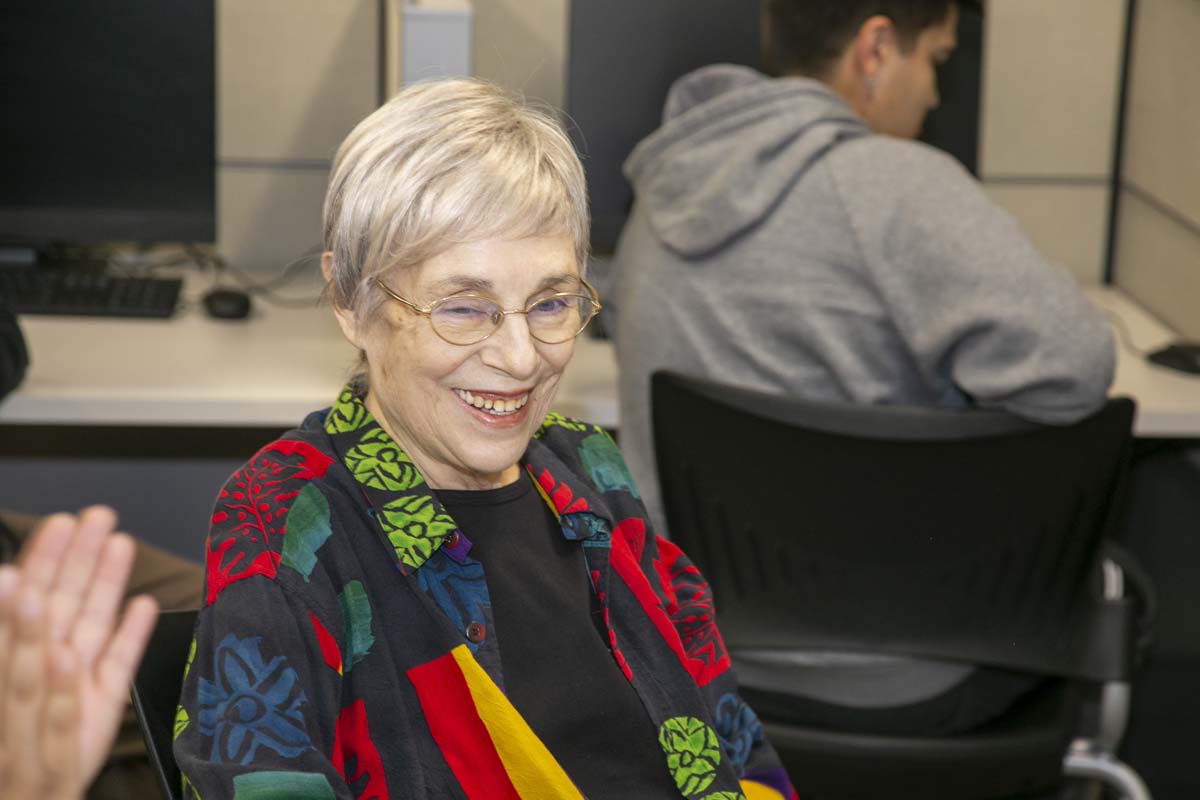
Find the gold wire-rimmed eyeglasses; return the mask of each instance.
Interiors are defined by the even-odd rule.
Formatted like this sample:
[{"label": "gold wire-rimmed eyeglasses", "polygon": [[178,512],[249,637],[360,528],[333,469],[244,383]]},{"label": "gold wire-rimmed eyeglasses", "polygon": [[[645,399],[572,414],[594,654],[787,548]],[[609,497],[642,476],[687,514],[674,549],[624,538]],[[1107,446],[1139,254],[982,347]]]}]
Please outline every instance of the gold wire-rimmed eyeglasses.
[{"label": "gold wire-rimmed eyeglasses", "polygon": [[488,338],[498,329],[508,315],[516,314],[525,315],[531,336],[544,344],[560,344],[577,337],[602,308],[595,289],[581,277],[580,282],[588,293],[554,293],[534,299],[523,309],[504,310],[496,302],[485,296],[470,294],[453,295],[436,301],[427,307],[422,307],[401,296],[376,277],[375,281],[388,296],[429,319],[435,333],[447,343],[463,346],[475,344]]}]

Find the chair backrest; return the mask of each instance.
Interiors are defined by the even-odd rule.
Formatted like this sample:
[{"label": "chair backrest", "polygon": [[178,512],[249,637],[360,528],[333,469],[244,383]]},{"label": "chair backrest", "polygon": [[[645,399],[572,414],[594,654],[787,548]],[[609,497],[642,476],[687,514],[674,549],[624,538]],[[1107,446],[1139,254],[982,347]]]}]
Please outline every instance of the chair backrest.
[{"label": "chair backrest", "polygon": [[671,535],[710,579],[725,640],[731,650],[773,648],[883,652],[1103,680],[1125,677],[1131,668],[1132,610],[1127,602],[1101,603],[1088,589],[1128,461],[1134,403],[1117,398],[1086,419],[1068,426],[1043,426],[1002,413],[820,403],[761,393],[660,372],[652,378],[652,403],[658,470]]},{"label": "chair backrest", "polygon": [[198,610],[162,611],[132,686],[132,699],[149,755],[165,797],[171,800],[182,797],[181,776],[173,755],[174,721]]}]

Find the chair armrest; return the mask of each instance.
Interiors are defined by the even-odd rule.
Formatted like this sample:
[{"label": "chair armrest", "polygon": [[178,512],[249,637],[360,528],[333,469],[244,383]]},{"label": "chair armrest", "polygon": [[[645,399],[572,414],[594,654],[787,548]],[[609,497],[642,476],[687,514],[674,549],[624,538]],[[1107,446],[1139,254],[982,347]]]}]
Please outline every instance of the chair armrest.
[{"label": "chair armrest", "polygon": [[1111,566],[1115,566],[1119,570],[1120,593],[1117,597],[1132,596],[1137,601],[1138,611],[1136,625],[1134,663],[1140,665],[1153,643],[1153,624],[1157,614],[1157,595],[1152,579],[1133,554],[1114,542],[1106,540],[1102,546],[1102,556],[1106,566],[1105,596],[1109,597]]},{"label": "chair armrest", "polygon": [[[1102,547],[1103,594],[1105,601],[1116,602],[1129,598],[1136,603],[1137,616],[1133,621],[1132,641],[1133,647],[1132,660],[1134,667],[1142,661],[1151,644],[1154,618],[1156,613],[1156,597],[1152,581],[1135,557],[1117,544],[1106,541]],[[1079,740],[1078,745],[1085,744],[1100,754],[1110,755],[1115,753],[1126,729],[1130,705],[1131,685],[1126,681],[1107,681],[1101,684],[1096,733],[1091,739]]]}]

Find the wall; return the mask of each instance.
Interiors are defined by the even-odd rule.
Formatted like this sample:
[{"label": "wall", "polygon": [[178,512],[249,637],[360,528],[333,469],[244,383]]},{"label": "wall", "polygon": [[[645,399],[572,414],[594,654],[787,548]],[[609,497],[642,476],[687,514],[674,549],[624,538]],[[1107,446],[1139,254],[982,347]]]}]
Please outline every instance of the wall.
[{"label": "wall", "polygon": [[986,10],[980,156],[980,176],[991,197],[1017,217],[1039,248],[1054,260],[1068,267],[1081,283],[1094,284],[1103,280],[1123,39],[1127,0],[990,0]]},{"label": "wall", "polygon": [[275,273],[292,260],[321,248],[321,207],[330,163],[337,146],[357,121],[377,107],[380,91],[379,0],[253,0],[217,0],[217,130],[217,250],[236,267]]},{"label": "wall", "polygon": [[475,74],[561,108],[566,94],[566,49],[569,7],[569,0],[473,0],[475,12],[474,27],[474,58]]},{"label": "wall", "polygon": [[1117,231],[1115,284],[1184,336],[1200,340],[1200,52],[1195,45],[1200,38],[1200,0],[1137,0],[1133,28]]},{"label": "wall", "polygon": [[[218,190],[218,251],[236,267],[274,274],[296,258],[319,249],[321,242],[320,214],[330,161],[342,137],[398,85],[397,49],[381,52],[381,40],[400,41],[398,8],[402,0],[217,0]],[[565,95],[565,58],[568,0],[474,0],[474,73],[560,107]]]}]

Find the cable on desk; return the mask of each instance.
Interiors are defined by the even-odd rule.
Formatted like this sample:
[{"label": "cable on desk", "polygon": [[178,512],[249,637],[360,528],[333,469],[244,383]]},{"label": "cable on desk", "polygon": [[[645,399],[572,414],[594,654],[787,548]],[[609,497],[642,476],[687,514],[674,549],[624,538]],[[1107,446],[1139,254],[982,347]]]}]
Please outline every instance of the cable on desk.
[{"label": "cable on desk", "polygon": [[141,254],[131,256],[115,251],[109,253],[106,258],[106,265],[114,275],[137,277],[150,277],[159,271],[176,267],[203,267],[192,252],[178,253],[158,259],[148,259],[145,255]]},{"label": "cable on desk", "polygon": [[1123,348],[1140,357],[1145,357],[1149,351],[1140,348],[1135,345],[1128,327],[1123,319],[1115,313],[1104,308],[1102,312],[1109,320],[1113,325],[1117,332],[1120,341]]},{"label": "cable on desk", "polygon": [[256,281],[247,273],[231,264],[218,254],[207,254],[194,244],[189,244],[184,246],[198,265],[210,265],[218,277],[223,272],[229,274],[240,287],[250,294],[260,297],[269,304],[285,308],[309,308],[314,306],[326,296],[324,291],[315,296],[300,298],[283,297],[276,294],[275,289],[283,286],[295,279],[305,267],[314,262],[319,263],[323,251],[319,248],[311,250],[285,265],[280,274],[265,281]]}]

